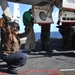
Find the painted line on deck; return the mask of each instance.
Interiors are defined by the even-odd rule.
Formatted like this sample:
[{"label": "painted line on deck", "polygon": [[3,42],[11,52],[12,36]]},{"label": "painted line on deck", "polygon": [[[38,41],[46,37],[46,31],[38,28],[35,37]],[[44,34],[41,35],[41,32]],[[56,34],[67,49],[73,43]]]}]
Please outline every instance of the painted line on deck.
[{"label": "painted line on deck", "polygon": [[68,51],[64,50],[66,51],[61,51],[53,50],[53,53],[71,53],[71,52],[75,53],[75,50]]},{"label": "painted line on deck", "polygon": [[0,71],[0,75],[4,74],[8,74],[9,73],[1,72]]},{"label": "painted line on deck", "polygon": [[[71,72],[75,71],[75,69],[61,69],[59,70],[28,70],[20,71],[19,74],[24,74],[28,73],[26,74],[31,73],[47,73],[45,72],[51,73],[47,75],[61,75],[61,72],[64,72],[62,73],[67,72]],[[8,74],[10,73],[0,72],[0,75],[3,74]]]},{"label": "painted line on deck", "polygon": [[58,70],[23,70],[25,71],[21,71],[20,74],[33,73],[46,73],[46,72],[50,73],[54,73],[59,74],[60,71]]},{"label": "painted line on deck", "polygon": [[[19,74],[23,74],[34,73],[51,73],[48,75],[59,75],[59,72],[61,71],[57,70],[22,70],[24,71],[20,71]],[[11,73],[4,72],[0,72],[0,75],[5,74],[9,74]]]},{"label": "painted line on deck", "polygon": [[75,71],[75,69],[60,69],[60,73],[62,71]]}]

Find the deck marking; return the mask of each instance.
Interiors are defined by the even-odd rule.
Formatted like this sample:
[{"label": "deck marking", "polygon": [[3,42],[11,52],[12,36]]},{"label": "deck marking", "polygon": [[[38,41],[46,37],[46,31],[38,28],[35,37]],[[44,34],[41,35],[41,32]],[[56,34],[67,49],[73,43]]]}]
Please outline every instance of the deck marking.
[{"label": "deck marking", "polygon": [[75,53],[75,50],[65,51],[61,51],[53,50],[53,53],[71,53],[71,52]]},{"label": "deck marking", "polygon": [[46,72],[50,73],[59,74],[60,71],[58,70],[23,70],[25,71],[21,71],[20,74],[31,73],[42,73],[40,72],[44,73]]},{"label": "deck marking", "polygon": [[0,71],[0,75],[3,74],[7,74],[9,73],[1,72]]},{"label": "deck marking", "polygon": [[75,71],[75,69],[60,69],[60,73],[62,71]]}]

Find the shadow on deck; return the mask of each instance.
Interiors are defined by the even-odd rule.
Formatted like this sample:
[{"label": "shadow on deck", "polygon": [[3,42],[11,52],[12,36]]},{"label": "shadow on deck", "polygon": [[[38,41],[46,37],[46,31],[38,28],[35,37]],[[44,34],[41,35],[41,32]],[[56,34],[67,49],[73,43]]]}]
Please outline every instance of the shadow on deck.
[{"label": "shadow on deck", "polygon": [[[62,48],[62,43],[63,45],[62,40],[63,39],[57,38],[51,38],[50,41],[50,46],[51,50],[58,49],[58,50]],[[38,51],[39,50],[41,49],[41,41],[39,39],[37,42],[36,40],[35,47]],[[25,48],[25,44],[24,43],[21,45],[21,49],[24,49]]]}]

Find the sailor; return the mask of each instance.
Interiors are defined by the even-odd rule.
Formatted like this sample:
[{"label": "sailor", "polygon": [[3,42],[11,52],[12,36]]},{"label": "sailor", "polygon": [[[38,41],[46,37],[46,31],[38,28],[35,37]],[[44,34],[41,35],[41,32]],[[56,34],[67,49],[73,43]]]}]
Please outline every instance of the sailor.
[{"label": "sailor", "polygon": [[50,48],[50,24],[39,24],[41,27],[41,49],[46,51],[48,54],[49,55],[51,56],[52,54],[52,50]]},{"label": "sailor", "polygon": [[[25,52],[20,52],[20,47],[21,43],[20,42],[20,38],[25,37],[27,35],[28,35],[29,32],[31,28],[29,28],[26,32],[19,34],[18,32],[20,28],[19,27],[18,23],[14,22],[13,22],[9,23],[9,25],[7,27],[7,28],[9,32],[7,32],[6,28],[5,31],[6,31],[3,35],[7,34],[6,35],[6,37],[3,37],[5,38],[3,43],[2,54],[2,60],[6,62],[8,66],[8,69],[9,73],[15,74],[19,73],[18,72],[17,68],[26,64],[26,63],[28,56]],[[10,30],[11,30],[11,31],[10,32]],[[2,38],[2,39],[3,39],[4,38]]]},{"label": "sailor", "polygon": [[69,49],[75,49],[75,39],[74,41],[75,35],[75,23],[74,22],[70,23],[72,24],[70,30],[70,32],[68,38],[67,44]]},{"label": "sailor", "polygon": [[26,31],[30,25],[31,27],[32,25],[31,30],[27,36],[26,42],[25,45],[25,51],[29,52],[30,54],[30,50],[35,50],[35,36],[33,27],[34,21],[33,23],[34,18],[32,16],[32,11],[34,10],[30,9],[29,10],[29,11],[24,12],[23,17],[23,21],[25,28]]},{"label": "sailor", "polygon": [[62,22],[62,25],[59,25],[60,23],[59,19],[57,23],[59,26],[57,26],[59,29],[60,34],[61,33],[63,40],[63,47],[62,48],[70,49],[71,47],[71,43],[72,37],[70,36],[71,34],[70,35],[71,31],[71,26],[74,24],[71,22]]}]

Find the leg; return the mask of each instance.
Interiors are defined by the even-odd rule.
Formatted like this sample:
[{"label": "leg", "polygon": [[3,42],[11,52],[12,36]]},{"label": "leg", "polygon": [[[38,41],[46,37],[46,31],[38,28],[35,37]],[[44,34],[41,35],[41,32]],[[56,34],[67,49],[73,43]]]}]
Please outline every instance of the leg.
[{"label": "leg", "polygon": [[25,45],[25,50],[29,50],[30,45],[31,41],[31,33],[32,35],[31,30],[30,32],[27,36],[26,42]]},{"label": "leg", "polygon": [[35,49],[35,34],[33,28],[32,29],[31,40],[31,49]]},{"label": "leg", "polygon": [[41,49],[44,50],[45,50],[45,31],[41,25]]},{"label": "leg", "polygon": [[[22,66],[26,64],[27,58],[27,54],[25,53],[18,52],[16,53],[10,54],[6,56],[3,57],[3,59],[8,65],[8,69],[9,69],[11,73],[16,73],[16,68]],[[15,57],[16,57],[16,58],[15,59]]]},{"label": "leg", "polygon": [[52,54],[52,50],[50,50],[50,24],[45,24],[47,25],[41,25],[41,43],[42,51],[44,49],[48,54]]}]

